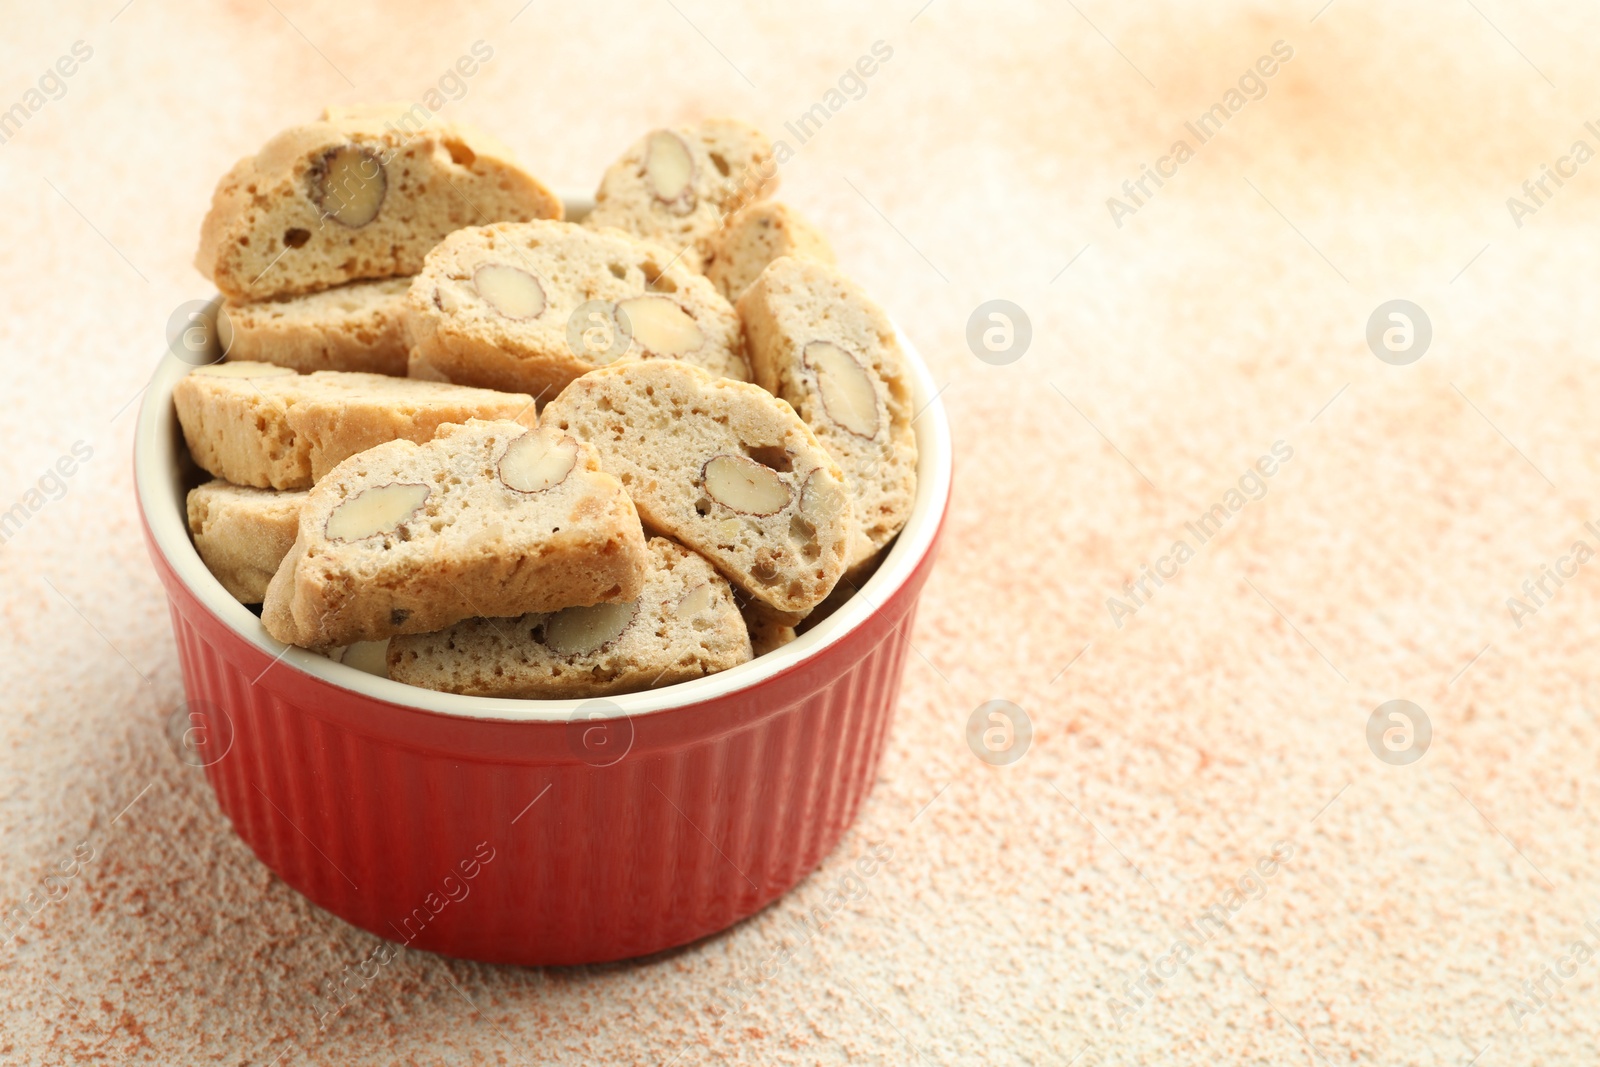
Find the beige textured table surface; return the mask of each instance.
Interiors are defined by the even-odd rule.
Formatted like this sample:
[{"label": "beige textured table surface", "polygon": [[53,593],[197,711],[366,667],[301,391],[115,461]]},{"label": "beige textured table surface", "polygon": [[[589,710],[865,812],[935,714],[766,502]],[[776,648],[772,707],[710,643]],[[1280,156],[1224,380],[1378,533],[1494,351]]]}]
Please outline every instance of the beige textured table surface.
[{"label": "beige textured table surface", "polygon": [[[728,6],[689,0],[620,5],[199,2],[9,4],[0,41],[0,110],[23,104],[0,150],[0,346],[5,372],[0,512],[24,506],[0,550],[5,654],[0,660],[0,905],[13,909],[82,841],[95,856],[0,952],[0,1061],[7,1063],[907,1063],[1588,1065],[1600,1059],[1598,566],[1570,546],[1600,547],[1596,278],[1600,197],[1599,17],[1579,5],[1457,0],[1186,4],[905,2]],[[734,930],[654,960],[564,971],[488,967],[407,952],[321,1033],[311,996],[376,941],[313,907],[264,869],[229,829],[202,777],[169,751],[162,727],[183,696],[165,606],[137,530],[129,463],[133,410],[174,306],[210,292],[188,263],[211,187],[232,161],[329,102],[421,97],[479,39],[494,53],[444,112],[498,132],[552,186],[590,188],[606,162],[643,129],[727,111],[759,122],[793,146],[781,193],[831,233],[844,266],[886,304],[928,356],[958,443],[957,506],[917,626],[902,704],[874,793],[838,852],[792,894]],[[894,860],[735,1015],[719,1019],[722,997],[794,937],[794,916],[830,895],[852,857],[882,841]],[[1032,747],[1010,767],[980,763],[964,739],[969,714],[992,697],[1016,702],[1033,722]],[[1010,365],[981,362],[964,339],[969,313],[995,297],[1026,309],[1033,343]],[[1389,366],[1364,340],[1373,309],[1401,297],[1425,309],[1433,339],[1419,362]],[[1410,765],[1379,760],[1366,740],[1369,715],[1391,698],[1415,701],[1431,723],[1431,745]],[[803,145],[787,129],[880,40],[893,54]],[[1556,565],[1575,575],[1514,614],[1506,601]],[[1204,544],[1185,525],[1233,499],[1243,506]],[[93,454],[69,478],[28,491],[76,443]],[[27,94],[81,40],[75,73]],[[1293,455],[1260,480],[1246,474],[1278,442]],[[1171,579],[1124,596],[1149,563]],[[1186,125],[1222,104],[1204,143]]]}]

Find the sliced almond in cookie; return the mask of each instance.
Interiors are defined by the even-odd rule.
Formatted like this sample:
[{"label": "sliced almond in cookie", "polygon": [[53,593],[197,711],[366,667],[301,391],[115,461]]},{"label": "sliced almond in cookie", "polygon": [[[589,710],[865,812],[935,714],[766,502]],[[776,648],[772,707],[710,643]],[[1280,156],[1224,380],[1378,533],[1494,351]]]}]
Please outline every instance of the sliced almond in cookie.
[{"label": "sliced almond in cookie", "polygon": [[691,314],[673,299],[660,296],[643,296],[621,301],[616,305],[615,318],[626,334],[632,337],[650,355],[672,358],[682,358],[703,348],[705,344],[705,335]]},{"label": "sliced almond in cookie", "polygon": [[355,144],[342,144],[326,150],[314,163],[308,176],[311,198],[324,217],[352,229],[362,228],[377,218],[387,193],[387,178],[382,156],[378,151]]},{"label": "sliced almond in cookie", "polygon": [[823,411],[829,420],[841,428],[857,436],[870,439],[876,435],[880,423],[879,400],[875,384],[859,358],[832,341],[813,341],[802,350],[802,364],[814,374]]},{"label": "sliced almond in cookie", "polygon": [[528,434],[514,441],[501,458],[498,469],[501,480],[511,489],[526,493],[545,492],[560,484],[577,466],[579,455],[579,444],[571,437],[542,434]]},{"label": "sliced almond in cookie", "polygon": [[428,486],[420,484],[393,483],[364,489],[340,503],[327,518],[324,531],[328,540],[336,542],[350,542],[395,532],[425,504],[430,494]]},{"label": "sliced almond in cookie", "polygon": [[696,586],[682,596],[675,607],[677,617],[681,619],[693,619],[710,609],[715,601],[715,592],[709,581]]},{"label": "sliced almond in cookie", "polygon": [[542,286],[535,276],[522,269],[502,264],[485,264],[473,273],[473,284],[479,295],[497,312],[508,319],[525,320],[534,318],[542,313],[547,303]]},{"label": "sliced almond in cookie", "polygon": [[648,135],[643,166],[644,176],[650,189],[656,199],[681,211],[692,210],[695,205],[693,182],[695,174],[695,163],[688,144],[682,136],[669,130],[658,130]]},{"label": "sliced almond in cookie", "polygon": [[359,642],[341,649],[336,657],[337,661],[360,671],[379,677],[387,677],[387,641]]},{"label": "sliced almond in cookie", "polygon": [[546,622],[545,639],[550,648],[559,654],[568,656],[585,655],[601,649],[618,639],[638,614],[638,602],[628,602],[567,608],[550,616]]},{"label": "sliced almond in cookie", "polygon": [[792,493],[776,470],[743,456],[719,454],[708,460],[702,469],[701,483],[707,496],[735,512],[759,516],[770,516],[784,509],[792,500]]}]

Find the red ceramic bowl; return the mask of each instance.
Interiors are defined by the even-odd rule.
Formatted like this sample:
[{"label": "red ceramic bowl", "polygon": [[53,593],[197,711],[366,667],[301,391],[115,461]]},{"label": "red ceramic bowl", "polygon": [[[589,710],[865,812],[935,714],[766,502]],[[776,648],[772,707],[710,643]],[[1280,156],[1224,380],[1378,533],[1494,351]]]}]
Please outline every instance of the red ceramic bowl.
[{"label": "red ceramic bowl", "polygon": [[141,407],[135,449],[137,491],[151,557],[166,588],[187,696],[185,757],[201,764],[235,829],[266,865],[316,904],[379,936],[450,956],[522,964],[577,964],[642,955],[693,941],[751,915],[803,879],[839,841],[871,787],[894,712],[917,599],[933,564],[951,486],[951,448],[947,423],[922,360],[902,335],[915,382],[920,481],[911,518],[874,576],[837,612],[782,649],[712,677],[601,701],[526,701],[457,696],[407,686],[272,640],[253,613],[232,599],[201,562],[186,531],[187,462],[170,394],[191,364],[169,353],[154,376]]}]

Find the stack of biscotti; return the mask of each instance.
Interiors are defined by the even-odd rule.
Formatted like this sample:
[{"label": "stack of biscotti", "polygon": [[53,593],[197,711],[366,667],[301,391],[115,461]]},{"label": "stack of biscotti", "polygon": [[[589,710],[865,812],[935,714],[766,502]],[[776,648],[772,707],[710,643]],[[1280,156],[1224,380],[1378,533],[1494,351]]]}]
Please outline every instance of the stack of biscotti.
[{"label": "stack of biscotti", "polygon": [[[753,384],[715,376],[690,362],[663,359],[630,361],[601,368],[577,378],[542,413],[539,432],[581,444],[627,496],[652,536],[642,588],[594,605],[555,611],[539,609],[512,619],[489,610],[437,632],[393,638],[388,651],[389,677],[415,685],[471,695],[532,698],[593,697],[691,679],[742,663],[754,656],[753,639],[766,653],[793,637],[776,620],[796,618],[825,600],[844,572],[854,527],[844,474],[789,405]],[[765,613],[752,629],[738,604],[741,598],[761,602]],[[271,629],[276,591],[290,565],[275,577],[265,616]],[[306,618],[327,618],[327,605],[307,605]],[[321,519],[302,511],[301,538]],[[311,492],[313,501],[324,494],[332,476]]]},{"label": "stack of biscotti", "polygon": [[772,145],[758,131],[728,119],[646,134],[605,172],[594,211],[579,225],[562,221],[560,204],[487,137],[377,108],[350,108],[281,135],[223,179],[204,227],[198,264],[228,297],[222,329],[228,360],[194,370],[173,389],[180,425],[193,462],[214,478],[190,491],[189,516],[197,551],[224,588],[243,603],[261,603],[261,622],[273,637],[396,681],[460,694],[529,699],[596,697],[693,680],[783,648],[854,594],[907,519],[916,485],[910,373],[885,314],[836,269],[828,241],[790,207],[765,199],[777,182]]},{"label": "stack of biscotti", "polygon": [[198,550],[228,591],[245,603],[257,603],[294,538],[290,530],[309,486],[346,456],[392,439],[429,440],[438,426],[471,417],[518,418],[531,407],[532,397],[495,396],[390,380],[407,374],[408,350],[403,324],[405,296],[427,253],[448,233],[471,224],[561,217],[561,201],[517,165],[503,145],[474,130],[440,122],[405,104],[328,109],[318,121],[288,129],[236,165],[219,183],[202,226],[196,266],[225,296],[217,318],[218,340],[229,361],[199,368],[174,393],[191,454],[216,480],[192,491],[188,516]]},{"label": "stack of biscotti", "polygon": [[301,371],[336,370],[405,375],[406,349],[401,323],[406,278],[418,272],[428,251],[449,233],[467,225],[561,217],[562,204],[547,188],[519,167],[505,147],[478,131],[438,121],[406,104],[327,109],[319,121],[291,128],[270,140],[256,155],[240,160],[220,182],[203,224],[196,266],[227,298],[218,320],[221,339],[234,358],[275,363]]},{"label": "stack of biscotti", "polygon": [[392,440],[430,441],[441,426],[475,417],[533,421],[533,397],[362,373],[322,371],[303,376],[276,364],[230,361],[194,369],[174,387],[174,402],[190,457],[214,480],[191,491],[187,507],[190,529],[203,560],[233,596],[245,603],[261,603],[267,582],[295,539],[291,531],[308,489],[342,460]]}]

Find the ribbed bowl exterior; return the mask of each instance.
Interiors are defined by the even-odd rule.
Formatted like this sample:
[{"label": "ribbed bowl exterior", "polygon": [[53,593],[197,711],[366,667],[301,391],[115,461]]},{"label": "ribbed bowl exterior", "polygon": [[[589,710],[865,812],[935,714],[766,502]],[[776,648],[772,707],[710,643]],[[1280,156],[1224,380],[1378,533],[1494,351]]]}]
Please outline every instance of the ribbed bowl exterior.
[{"label": "ribbed bowl exterior", "polygon": [[389,703],[340,687],[272,659],[217,617],[184,585],[150,537],[151,556],[167,589],[189,707],[208,710],[213,735],[206,773],[233,827],[267,866],[319,906],[366,930],[413,947],[475,960],[535,965],[600,962],[652,953],[706,936],[753,914],[812,872],[852,823],[874,780],[895,708],[918,597],[934,562],[937,537],[911,574],[860,627],[785,671],[724,697],[626,719],[582,724],[463,718]]}]

